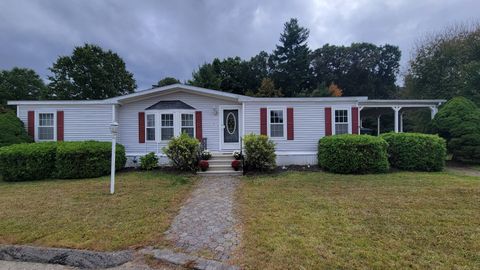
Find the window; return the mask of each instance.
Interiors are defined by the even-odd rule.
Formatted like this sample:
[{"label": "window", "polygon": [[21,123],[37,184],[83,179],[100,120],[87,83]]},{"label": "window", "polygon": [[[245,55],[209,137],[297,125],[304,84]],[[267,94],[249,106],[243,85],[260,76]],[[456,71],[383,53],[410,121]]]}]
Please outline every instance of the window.
[{"label": "window", "polygon": [[38,126],[38,140],[43,140],[47,141],[50,140],[54,140],[54,132],[55,126],[54,117],[54,113],[39,113],[38,116],[38,121],[39,119]]},{"label": "window", "polygon": [[181,114],[181,133],[187,133],[189,136],[194,137],[194,125],[193,114]]},{"label": "window", "polygon": [[349,127],[348,116],[348,110],[335,110],[335,116],[334,114],[335,120],[335,134],[348,134]]},{"label": "window", "polygon": [[270,137],[277,138],[283,138],[284,136],[284,111],[282,110],[270,110]]},{"label": "window", "polygon": [[146,122],[146,137],[147,141],[155,141],[155,115],[153,114],[147,114]]},{"label": "window", "polygon": [[174,115],[172,114],[161,114],[161,140],[170,140],[174,135]]}]

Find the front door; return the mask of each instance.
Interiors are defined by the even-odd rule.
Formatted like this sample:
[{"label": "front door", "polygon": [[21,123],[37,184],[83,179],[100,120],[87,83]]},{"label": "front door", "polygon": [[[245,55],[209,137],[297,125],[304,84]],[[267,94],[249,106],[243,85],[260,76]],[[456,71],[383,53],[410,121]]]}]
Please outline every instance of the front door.
[{"label": "front door", "polygon": [[239,109],[224,109],[223,112],[223,149],[238,149],[239,145],[239,133],[240,135],[239,128],[240,128],[239,123]]}]

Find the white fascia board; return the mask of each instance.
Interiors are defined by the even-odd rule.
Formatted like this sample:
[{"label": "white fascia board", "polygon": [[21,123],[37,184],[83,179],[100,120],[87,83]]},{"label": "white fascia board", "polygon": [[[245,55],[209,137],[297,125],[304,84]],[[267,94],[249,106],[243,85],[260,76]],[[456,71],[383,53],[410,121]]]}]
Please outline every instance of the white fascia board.
[{"label": "white fascia board", "polygon": [[118,104],[118,102],[106,100],[15,100],[11,101],[8,101],[7,104],[10,105],[114,105]]},{"label": "white fascia board", "polygon": [[271,98],[249,97],[244,98],[244,97],[240,98],[239,101],[246,102],[302,102],[360,102],[365,101],[369,98],[367,97],[359,96],[361,97],[300,97],[302,98],[296,97],[287,97]]},{"label": "white fascia board", "polygon": [[380,107],[401,106],[411,107],[422,106],[436,106],[441,105],[441,104],[446,102],[446,100],[440,99],[431,99],[427,100],[428,99],[424,100],[372,100],[364,101],[359,103],[360,106],[369,107]]}]

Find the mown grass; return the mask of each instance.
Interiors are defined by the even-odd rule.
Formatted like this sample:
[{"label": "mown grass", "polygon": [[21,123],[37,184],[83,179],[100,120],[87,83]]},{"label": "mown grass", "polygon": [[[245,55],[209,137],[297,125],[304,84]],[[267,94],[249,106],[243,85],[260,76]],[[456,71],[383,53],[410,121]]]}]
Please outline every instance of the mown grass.
[{"label": "mown grass", "polygon": [[0,244],[30,244],[44,246],[65,247],[98,250],[113,250],[158,243],[162,241],[163,232],[168,229],[171,220],[178,210],[180,205],[188,194],[192,184],[191,176],[176,175],[158,172],[126,172],[117,174],[116,183],[116,192],[113,196],[109,194],[109,177],[91,179],[69,180],[48,180],[14,183],[0,182]]},{"label": "mown grass", "polygon": [[417,173],[403,172],[374,175],[339,175],[317,172],[305,173],[286,173],[273,176],[250,177],[242,183],[238,196],[244,227],[242,254],[241,262],[246,269],[400,269],[406,268],[423,269],[480,269],[480,177],[461,176],[444,173]]}]

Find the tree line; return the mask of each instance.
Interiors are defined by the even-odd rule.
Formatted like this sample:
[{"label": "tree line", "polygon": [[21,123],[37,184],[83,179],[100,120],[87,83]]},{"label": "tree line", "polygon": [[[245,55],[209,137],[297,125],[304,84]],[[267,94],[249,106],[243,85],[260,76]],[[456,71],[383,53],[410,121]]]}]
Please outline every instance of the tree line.
[{"label": "tree line", "polygon": [[[480,30],[478,25],[449,28],[439,34],[430,36],[418,44],[404,76],[404,87],[399,87],[395,83],[399,74],[400,51],[398,47],[390,44],[378,45],[367,43],[354,43],[349,46],[341,46],[326,44],[319,48],[311,49],[308,45],[309,30],[299,25],[298,19],[291,19],[285,23],[277,45],[271,53],[262,51],[249,59],[230,57],[223,59],[214,58],[212,62],[203,64],[193,71],[191,79],[185,82],[192,85],[239,94],[270,97],[275,96],[297,97],[320,96],[367,96],[371,98],[441,98],[448,99],[454,96],[463,96],[472,100],[478,105],[480,101]],[[29,99],[102,99],[135,92],[136,82],[132,73],[128,71],[122,58],[116,53],[92,44],[75,47],[71,55],[59,57],[49,69],[51,73],[46,84],[33,70],[26,68],[16,68],[0,71],[0,105],[5,105],[7,100]],[[180,82],[177,78],[165,77],[152,86],[162,86]]]}]

